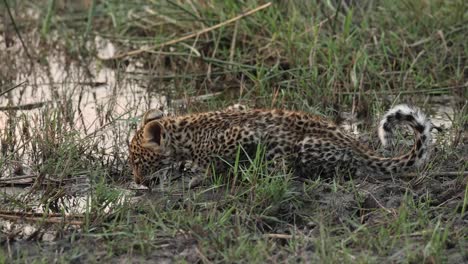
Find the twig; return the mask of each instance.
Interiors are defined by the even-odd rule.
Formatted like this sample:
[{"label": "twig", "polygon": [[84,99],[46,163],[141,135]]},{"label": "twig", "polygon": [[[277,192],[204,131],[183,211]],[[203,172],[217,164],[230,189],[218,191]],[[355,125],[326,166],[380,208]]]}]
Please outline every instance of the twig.
[{"label": "twig", "polygon": [[6,89],[5,91],[0,92],[0,96],[4,96],[2,95],[6,94],[15,89],[18,87],[19,87],[28,82],[27,80],[25,81],[24,81],[18,84]]},{"label": "twig", "polygon": [[23,220],[35,222],[50,223],[56,224],[59,223],[64,223],[72,225],[84,225],[84,220],[83,222],[84,216],[82,215],[73,215],[65,216],[61,214],[54,213],[46,214],[42,213],[26,212],[22,212],[8,211],[0,210],[0,218],[10,220]]},{"label": "twig", "polygon": [[[15,181],[27,179],[34,179],[39,177],[39,173],[32,173],[26,174],[24,173],[18,174],[12,173],[14,174],[7,175],[2,178],[0,176],[0,184],[12,182],[15,183]],[[61,183],[71,181],[76,181],[78,180],[87,178],[87,174],[85,173],[78,173],[80,174],[76,174],[71,178],[62,178],[57,175],[50,175],[48,174],[43,178],[47,181],[58,183]]]},{"label": "twig", "polygon": [[[3,215],[13,215],[18,216],[37,217],[44,217],[44,213],[30,212],[26,212],[10,211],[0,210],[0,214]],[[65,215],[58,213],[50,213],[46,215],[49,217],[62,217]],[[66,218],[77,218],[81,219],[85,217],[82,215],[67,215]]]},{"label": "twig", "polygon": [[85,221],[75,220],[67,220],[66,218],[60,217],[45,218],[43,217],[32,217],[24,216],[12,215],[8,215],[0,214],[0,218],[6,219],[9,220],[24,220],[34,222],[51,223],[56,224],[61,223],[65,223],[71,225],[83,225]]},{"label": "twig", "polygon": [[133,56],[166,46],[175,44],[182,41],[189,39],[219,28],[226,25],[234,22],[242,18],[250,15],[268,7],[271,6],[271,1],[265,4],[253,9],[243,13],[235,17],[215,25],[185,36],[163,43],[155,45],[151,47],[142,48],[117,55],[106,60],[111,60],[120,59],[126,57]]},{"label": "twig", "polygon": [[9,182],[18,180],[22,180],[26,179],[35,178],[38,176],[36,175],[24,175],[22,176],[14,177],[4,178],[0,179],[0,183],[5,182]]},{"label": "twig", "polygon": [[20,40],[20,41],[27,56],[31,62],[31,63],[33,62],[32,58],[29,53],[26,45],[25,44],[19,31],[15,21],[13,17],[7,0],[4,0],[4,3],[5,5],[9,16],[14,28],[17,35]]},{"label": "twig", "polygon": [[[90,82],[72,81],[64,81],[62,82],[46,82],[34,84],[35,87],[40,87],[44,86],[48,87],[51,86],[57,86],[62,85],[62,86],[66,85],[85,86],[89,86],[93,88],[103,86],[108,84],[105,82],[97,82],[88,81]],[[25,81],[17,85],[14,86],[13,89],[20,85],[21,85],[28,82],[29,81]],[[0,96],[3,95],[4,92],[3,91],[0,95]],[[128,71],[131,73],[134,73],[130,71]]]},{"label": "twig", "polygon": [[[36,174],[29,174],[31,175],[26,175],[14,177],[4,178],[0,179],[0,187],[7,186],[29,186],[32,184],[34,184],[36,179],[40,178],[40,175]],[[49,184],[58,184],[63,183],[69,181],[73,181],[77,179],[78,178],[68,179],[55,179],[49,176],[44,176],[42,180],[43,180],[40,184],[44,185]],[[24,179],[30,179],[34,181],[30,182],[22,182],[18,180],[26,180]]]},{"label": "twig", "polygon": [[43,102],[33,103],[21,105],[4,106],[0,106],[0,111],[4,111],[19,110],[32,110],[38,108],[39,108],[50,102],[51,101],[47,101]]}]

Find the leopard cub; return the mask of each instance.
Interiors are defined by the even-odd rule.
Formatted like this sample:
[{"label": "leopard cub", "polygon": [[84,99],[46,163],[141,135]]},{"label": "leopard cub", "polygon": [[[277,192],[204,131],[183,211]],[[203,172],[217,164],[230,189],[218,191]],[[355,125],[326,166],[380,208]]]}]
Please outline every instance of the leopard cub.
[{"label": "leopard cub", "polygon": [[191,161],[199,168],[206,169],[213,163],[217,164],[221,160],[231,160],[236,156],[239,145],[250,152],[257,149],[248,146],[264,145],[266,149],[266,159],[274,161],[284,160],[293,170],[312,175],[324,171],[331,171],[340,166],[347,166],[351,168],[364,169],[382,174],[395,173],[422,166],[428,160],[431,138],[432,123],[419,109],[405,105],[398,105],[388,111],[383,117],[379,126],[378,133],[381,143],[385,146],[393,137],[393,132],[396,125],[408,125],[413,129],[415,136],[415,144],[409,152],[396,157],[383,157],[340,129],[333,123],[320,117],[303,112],[274,109],[250,109],[241,105],[235,105],[224,110],[178,116],[164,116],[160,110],[149,110],[144,116],[142,124],[131,141],[129,158],[135,183],[148,185],[151,178],[161,170],[176,162]]}]

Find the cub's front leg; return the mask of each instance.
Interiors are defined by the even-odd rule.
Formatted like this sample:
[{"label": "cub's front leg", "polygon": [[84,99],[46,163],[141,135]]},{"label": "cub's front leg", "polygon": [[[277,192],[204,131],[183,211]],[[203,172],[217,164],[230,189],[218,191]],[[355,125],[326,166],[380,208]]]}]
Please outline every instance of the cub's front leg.
[{"label": "cub's front leg", "polygon": [[190,165],[190,171],[191,171],[193,176],[192,176],[190,181],[189,184],[189,189],[191,189],[198,186],[199,185],[205,180],[210,177],[212,172],[211,169],[211,161],[210,157],[203,155],[204,156],[200,156],[193,159],[191,164]]}]

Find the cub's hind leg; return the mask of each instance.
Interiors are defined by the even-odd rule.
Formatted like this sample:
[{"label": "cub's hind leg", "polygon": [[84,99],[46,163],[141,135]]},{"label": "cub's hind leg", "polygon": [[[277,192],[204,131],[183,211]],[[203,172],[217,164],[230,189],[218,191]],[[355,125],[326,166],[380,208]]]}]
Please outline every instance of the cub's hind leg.
[{"label": "cub's hind leg", "polygon": [[307,177],[323,176],[327,177],[334,176],[338,170],[349,169],[352,161],[352,154],[348,146],[341,146],[328,139],[319,139],[310,137],[306,137],[296,145],[297,157],[295,167],[296,173],[301,177]]}]

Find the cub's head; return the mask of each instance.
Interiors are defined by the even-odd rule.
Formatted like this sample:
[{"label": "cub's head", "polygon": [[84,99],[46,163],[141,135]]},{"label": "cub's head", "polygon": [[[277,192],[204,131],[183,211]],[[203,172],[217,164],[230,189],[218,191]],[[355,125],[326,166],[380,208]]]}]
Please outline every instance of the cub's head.
[{"label": "cub's head", "polygon": [[158,110],[150,110],[144,115],[141,126],[132,139],[129,148],[129,159],[133,172],[134,179],[137,184],[149,185],[152,176],[165,167],[171,164],[170,153],[169,149],[165,147],[167,138],[165,129],[162,123],[163,113]]}]

